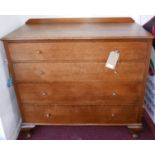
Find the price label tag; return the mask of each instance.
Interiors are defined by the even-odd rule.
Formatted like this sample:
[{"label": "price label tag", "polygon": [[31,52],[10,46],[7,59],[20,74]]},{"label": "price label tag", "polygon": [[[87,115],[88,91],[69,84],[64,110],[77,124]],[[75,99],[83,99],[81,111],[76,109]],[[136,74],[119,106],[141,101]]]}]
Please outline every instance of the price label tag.
[{"label": "price label tag", "polygon": [[114,70],[119,59],[119,57],[120,55],[118,51],[111,51],[108,58],[106,63],[105,66],[106,67],[110,69]]}]

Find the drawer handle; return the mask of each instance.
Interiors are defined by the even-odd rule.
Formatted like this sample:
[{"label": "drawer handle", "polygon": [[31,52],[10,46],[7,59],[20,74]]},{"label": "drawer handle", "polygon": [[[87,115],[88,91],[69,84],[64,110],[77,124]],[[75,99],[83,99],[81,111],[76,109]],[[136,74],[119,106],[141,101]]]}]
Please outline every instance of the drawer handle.
[{"label": "drawer handle", "polygon": [[45,116],[48,118],[50,118],[52,115],[49,113],[48,112]]},{"label": "drawer handle", "polygon": [[45,92],[40,93],[43,95],[41,96],[46,96],[48,94]]},{"label": "drawer handle", "polygon": [[114,96],[116,96],[116,93],[114,92],[111,94]]},{"label": "drawer handle", "polygon": [[39,50],[36,51],[37,54],[41,54],[42,52]]},{"label": "drawer handle", "polygon": [[114,72],[114,74],[117,74],[118,73],[115,69]]},{"label": "drawer handle", "polygon": [[45,73],[42,71],[39,72],[40,75],[44,75]]},{"label": "drawer handle", "polygon": [[111,116],[114,117],[115,115],[113,112]]}]

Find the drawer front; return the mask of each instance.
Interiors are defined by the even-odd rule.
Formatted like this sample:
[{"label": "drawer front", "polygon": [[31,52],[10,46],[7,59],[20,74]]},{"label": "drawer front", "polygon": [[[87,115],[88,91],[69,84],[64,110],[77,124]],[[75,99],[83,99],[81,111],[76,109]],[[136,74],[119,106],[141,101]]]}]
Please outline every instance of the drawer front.
[{"label": "drawer front", "polygon": [[8,46],[10,53],[11,59],[14,61],[25,61],[32,60],[30,61],[38,60],[42,60],[63,61],[67,60],[88,61],[103,61],[107,60],[110,51],[114,50],[118,50],[120,53],[120,61],[128,61],[135,60],[133,61],[142,60],[140,61],[145,60],[146,56],[147,47],[147,43],[142,41],[136,42],[137,41],[125,42],[119,42],[114,41],[110,42],[104,41],[62,41],[64,42],[58,41],[60,42],[56,41],[55,42],[45,43],[9,43]]},{"label": "drawer front", "polygon": [[63,81],[133,81],[131,82],[138,81],[142,81],[143,79],[145,67],[145,63],[118,63],[115,72],[111,70],[106,68],[104,63],[15,63],[14,65],[15,77],[16,81],[25,82],[42,82]]},{"label": "drawer front", "polygon": [[100,104],[109,105],[123,105],[132,104],[137,105],[141,100],[142,90],[142,86],[141,84],[133,83],[115,83],[93,82],[54,82],[52,83],[44,83],[36,84],[38,83],[30,84],[18,84],[17,86],[19,93],[20,99],[23,104],[38,105],[55,105],[53,104],[60,105],[102,105]]},{"label": "drawer front", "polygon": [[107,124],[114,124],[133,123],[137,123],[138,112],[139,108],[135,106],[85,106],[27,106],[22,106],[23,122],[33,123],[37,123],[64,124],[102,124],[106,123]]}]

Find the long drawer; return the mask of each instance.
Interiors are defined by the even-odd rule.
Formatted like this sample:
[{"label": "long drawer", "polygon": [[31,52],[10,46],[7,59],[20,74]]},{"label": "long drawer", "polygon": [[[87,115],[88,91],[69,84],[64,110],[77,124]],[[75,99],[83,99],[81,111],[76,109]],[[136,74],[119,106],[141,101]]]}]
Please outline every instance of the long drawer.
[{"label": "long drawer", "polygon": [[138,61],[142,61],[146,59],[147,43],[143,41],[129,41],[125,42],[113,41],[81,41],[75,40],[77,41],[62,41],[64,42],[59,41],[55,41],[48,43],[17,43],[9,43],[8,46],[9,51],[12,61],[25,61],[32,60],[30,61],[38,60],[42,60],[63,61],[70,60],[79,61],[103,61],[107,60],[110,51],[114,50],[118,50],[120,53],[120,61],[132,61],[130,60]]},{"label": "long drawer", "polygon": [[60,105],[113,105],[125,105],[132,104],[136,105],[141,102],[142,94],[142,87],[141,83],[132,83],[134,82],[126,83],[114,83],[94,82],[55,82],[51,83],[39,83],[41,84],[33,83],[22,83],[17,85],[21,102],[21,103],[25,104],[38,105],[55,105],[53,104]]},{"label": "long drawer", "polygon": [[138,116],[138,112],[139,108],[136,106],[31,106],[27,105],[22,107],[23,122],[33,123],[37,123],[64,124],[91,124],[123,124],[128,123],[126,124],[138,122],[137,121]]},{"label": "long drawer", "polygon": [[115,71],[106,68],[104,63],[96,63],[92,62],[88,63],[84,62],[86,63],[16,63],[14,64],[15,80],[19,82],[43,82],[64,81],[110,81],[108,82],[117,81],[133,81],[131,82],[139,81],[143,81],[145,69],[145,63],[141,62],[137,63],[136,62],[124,63],[118,63]]}]

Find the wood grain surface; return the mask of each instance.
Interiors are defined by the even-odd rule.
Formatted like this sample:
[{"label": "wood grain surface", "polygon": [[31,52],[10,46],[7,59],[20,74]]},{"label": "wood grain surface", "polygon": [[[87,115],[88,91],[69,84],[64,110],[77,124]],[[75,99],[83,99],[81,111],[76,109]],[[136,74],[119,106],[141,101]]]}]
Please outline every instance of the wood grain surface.
[{"label": "wood grain surface", "polygon": [[92,41],[78,41],[74,40],[76,41],[62,41],[64,42],[55,41],[43,43],[11,43],[9,44],[9,48],[10,54],[12,61],[16,62],[23,61],[61,61],[59,62],[66,61],[100,61],[105,62],[107,59],[111,51],[116,50],[120,53],[120,61],[144,61],[146,58],[147,43],[144,41],[111,41],[94,40]]},{"label": "wood grain surface", "polygon": [[129,63],[118,63],[116,68],[115,71],[109,69],[105,67],[105,63],[100,63],[87,62],[83,63],[16,63],[12,66],[14,66],[15,76],[16,81],[21,82],[43,82],[64,81],[103,81],[107,82],[116,81],[134,81],[141,82],[143,81],[145,68],[144,69],[145,64],[143,62],[141,63],[135,63],[137,62]]},{"label": "wood grain surface", "polygon": [[116,123],[121,124],[133,123],[137,122],[138,107],[136,106],[33,106],[25,105],[22,110],[23,114],[23,122],[34,123],[40,123],[61,124],[86,124],[84,125],[91,124],[108,124],[112,123],[114,124]]},{"label": "wood grain surface", "polygon": [[[31,19],[27,21],[25,25],[2,38],[9,61],[9,68],[12,75],[19,105],[22,117],[24,123],[45,124],[68,125],[128,125],[130,129],[140,128],[142,115],[147,76],[149,65],[151,47],[153,36],[147,32],[130,18],[88,18],[86,19]],[[120,57],[115,70],[111,70],[104,67],[109,54],[113,50],[119,51]]]},{"label": "wood grain surface", "polygon": [[87,81],[89,82],[59,82],[36,84],[38,83],[27,83],[29,84],[22,83],[17,86],[19,91],[21,102],[25,104],[46,105],[98,105],[102,104],[107,105],[125,105],[132,104],[136,105],[136,104],[140,103],[142,95],[142,87],[141,83],[126,82],[122,83],[123,82],[117,83],[112,82],[109,84],[110,83],[100,82],[91,82]]},{"label": "wood grain surface", "polygon": [[[97,20],[93,19],[91,20],[85,19],[81,20],[84,22],[75,22],[78,20],[75,20],[65,19],[66,22],[54,22],[50,24],[48,24],[45,22],[38,22],[38,24],[28,24],[24,25],[13,32],[9,34],[2,38],[2,40],[15,41],[37,40],[41,40],[66,39],[147,39],[152,39],[153,37],[152,35],[145,30],[140,26],[132,21],[132,22],[126,22],[126,20],[126,18],[124,22],[122,20],[118,19],[119,20],[116,19],[112,22],[104,22],[104,18],[102,22],[94,22]],[[127,21],[131,21],[129,18],[129,20]]]}]

